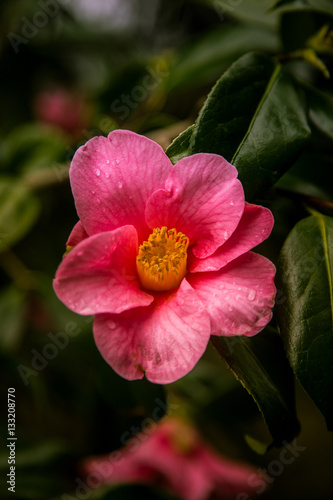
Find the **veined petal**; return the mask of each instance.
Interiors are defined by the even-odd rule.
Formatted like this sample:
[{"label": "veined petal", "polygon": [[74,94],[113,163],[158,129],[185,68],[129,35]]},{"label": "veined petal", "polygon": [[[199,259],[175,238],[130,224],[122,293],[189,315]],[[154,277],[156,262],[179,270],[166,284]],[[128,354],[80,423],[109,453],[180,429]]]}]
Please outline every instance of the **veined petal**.
[{"label": "veined petal", "polygon": [[153,301],[153,297],[139,289],[135,261],[138,247],[137,234],[134,226],[124,226],[118,229],[98,234],[85,239],[71,250],[64,258],[58,269],[54,282],[54,289],[59,298],[70,309],[79,314],[116,313],[141,306],[147,306]]},{"label": "veined petal", "polygon": [[243,215],[237,227],[234,232],[226,242],[222,246],[218,248],[214,254],[204,259],[197,259],[193,254],[189,254],[188,264],[190,272],[197,272],[216,271],[220,269],[236,258],[250,250],[266,239],[271,233],[274,223],[274,219],[270,210],[264,207],[246,203]]},{"label": "veined petal", "polygon": [[75,246],[86,238],[88,237],[88,235],[82,225],[81,221],[78,221],[73,228],[68,238],[66,245],[68,247],[73,247]]},{"label": "veined petal", "polygon": [[147,308],[139,308],[116,315],[105,314],[96,316],[93,329],[97,346],[104,358],[118,374],[127,379],[132,380],[140,378],[145,374],[150,381],[163,384],[172,382],[187,374],[195,365],[205,351],[210,335],[210,320],[195,292],[184,278],[178,290],[165,293],[158,292],[154,293],[155,299],[153,304]]},{"label": "veined petal", "polygon": [[78,215],[85,229],[89,235],[118,228],[124,225],[132,225],[137,229],[140,243],[150,232],[146,225],[144,216],[146,203],[150,195],[156,190],[163,187],[172,166],[171,162],[159,145],[147,138],[129,131],[118,130],[110,133],[108,137],[94,137],[78,150],[74,156],[70,169],[70,180]]},{"label": "veined petal", "polygon": [[271,319],[276,291],[274,283],[275,267],[269,260],[259,254],[248,252],[230,263],[219,271],[207,273],[197,273],[186,276],[189,282],[199,296],[211,318],[212,334],[228,336],[239,335],[253,336],[262,330]]},{"label": "veined petal", "polygon": [[147,204],[146,215],[147,223],[151,228],[165,226],[175,228],[185,234],[189,238],[195,258],[204,258],[210,255],[229,238],[236,228],[244,211],[244,195],[243,188],[237,177],[237,169],[220,156],[206,153],[199,153],[182,159],[174,166],[165,184],[164,189],[160,189],[151,195]]}]

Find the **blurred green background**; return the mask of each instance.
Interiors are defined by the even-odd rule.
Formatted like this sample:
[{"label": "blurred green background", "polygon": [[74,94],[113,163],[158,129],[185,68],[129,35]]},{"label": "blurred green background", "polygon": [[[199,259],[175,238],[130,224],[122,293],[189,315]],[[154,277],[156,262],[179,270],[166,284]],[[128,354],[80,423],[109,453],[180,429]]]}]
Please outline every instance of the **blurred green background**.
[{"label": "blurred green background", "polygon": [[[107,453],[121,446],[121,436],[133,426],[140,429],[143,421],[158,407],[164,409],[167,399],[177,406],[177,412],[192,417],[203,435],[219,450],[232,458],[247,460],[259,468],[267,468],[270,461],[279,457],[280,449],[273,449],[265,456],[258,455],[247,444],[245,436],[267,440],[267,431],[253,400],[221,362],[211,346],[193,372],[183,379],[164,388],[145,381],[129,382],[122,379],[103,361],[92,339],[92,319],[77,316],[60,303],[52,290],[52,280],[65,248],[66,239],[77,219],[68,179],[69,162],[79,146],[95,135],[106,135],[115,128],[126,128],[149,136],[165,147],[181,132],[193,123],[211,87],[232,62],[250,50],[258,50],[273,56],[297,50],[327,22],[332,22],[333,9],[330,2],[288,2],[301,8],[291,9],[268,10],[274,2],[263,0],[149,0],[61,0],[44,1],[2,0],[0,10],[0,300],[1,415],[0,498],[35,499],[58,499],[75,491],[79,461],[92,454]],[[323,417],[301,388],[297,387],[297,408],[302,427],[297,443],[307,449],[272,482],[269,490],[259,496],[263,499],[324,500],[333,498],[332,472],[333,454],[333,437],[326,429]],[[304,193],[332,200],[330,173],[332,166],[332,138],[318,132],[307,151],[280,182],[280,187],[293,186]],[[297,220],[304,215],[301,207],[292,200],[277,198],[272,191],[264,201],[273,211],[278,223],[271,239],[262,246],[263,252],[275,261],[284,239]],[[8,469],[6,396],[8,387],[16,388],[16,494],[8,493],[5,479]],[[332,83],[317,69],[302,60],[289,64],[292,72],[328,92],[332,92]],[[158,491],[129,488],[114,489],[108,493],[93,491],[89,498],[136,498],[139,493],[147,498],[159,498]],[[332,59],[323,55],[326,65],[332,71]]]}]

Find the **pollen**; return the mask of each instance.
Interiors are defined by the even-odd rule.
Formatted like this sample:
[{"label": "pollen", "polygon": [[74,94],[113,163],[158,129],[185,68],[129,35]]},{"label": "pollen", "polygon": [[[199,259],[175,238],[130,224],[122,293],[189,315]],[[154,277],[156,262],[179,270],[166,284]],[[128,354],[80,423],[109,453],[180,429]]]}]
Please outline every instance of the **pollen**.
[{"label": "pollen", "polygon": [[187,255],[187,250],[189,242],[188,238],[182,233],[177,231],[175,228],[169,230],[164,226],[161,228],[155,228],[146,241],[140,246],[136,261],[138,274],[143,288],[156,291],[165,291],[178,287],[186,273]]}]

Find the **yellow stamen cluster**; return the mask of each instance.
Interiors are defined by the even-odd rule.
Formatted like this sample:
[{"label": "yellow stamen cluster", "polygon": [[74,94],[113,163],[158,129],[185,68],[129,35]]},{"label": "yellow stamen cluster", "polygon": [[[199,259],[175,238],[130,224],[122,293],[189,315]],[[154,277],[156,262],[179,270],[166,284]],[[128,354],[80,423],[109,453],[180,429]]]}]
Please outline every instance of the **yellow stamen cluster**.
[{"label": "yellow stamen cluster", "polygon": [[179,285],[186,273],[187,251],[189,240],[184,234],[173,229],[169,230],[165,226],[161,228],[155,228],[147,241],[140,245],[138,255],[136,261],[138,274],[143,288],[156,291],[165,291],[176,287]]}]

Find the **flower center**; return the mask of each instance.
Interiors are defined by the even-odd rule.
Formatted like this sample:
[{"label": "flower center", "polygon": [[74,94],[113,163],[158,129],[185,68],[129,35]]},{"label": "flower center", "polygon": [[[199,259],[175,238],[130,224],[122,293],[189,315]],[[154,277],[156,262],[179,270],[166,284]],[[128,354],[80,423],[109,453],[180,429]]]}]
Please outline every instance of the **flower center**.
[{"label": "flower center", "polygon": [[140,247],[136,261],[137,269],[142,286],[147,289],[157,291],[165,291],[176,287],[179,285],[186,273],[187,249],[189,242],[188,238],[182,232],[177,232],[175,228],[168,230],[165,226],[161,228],[155,228],[148,238]]}]

